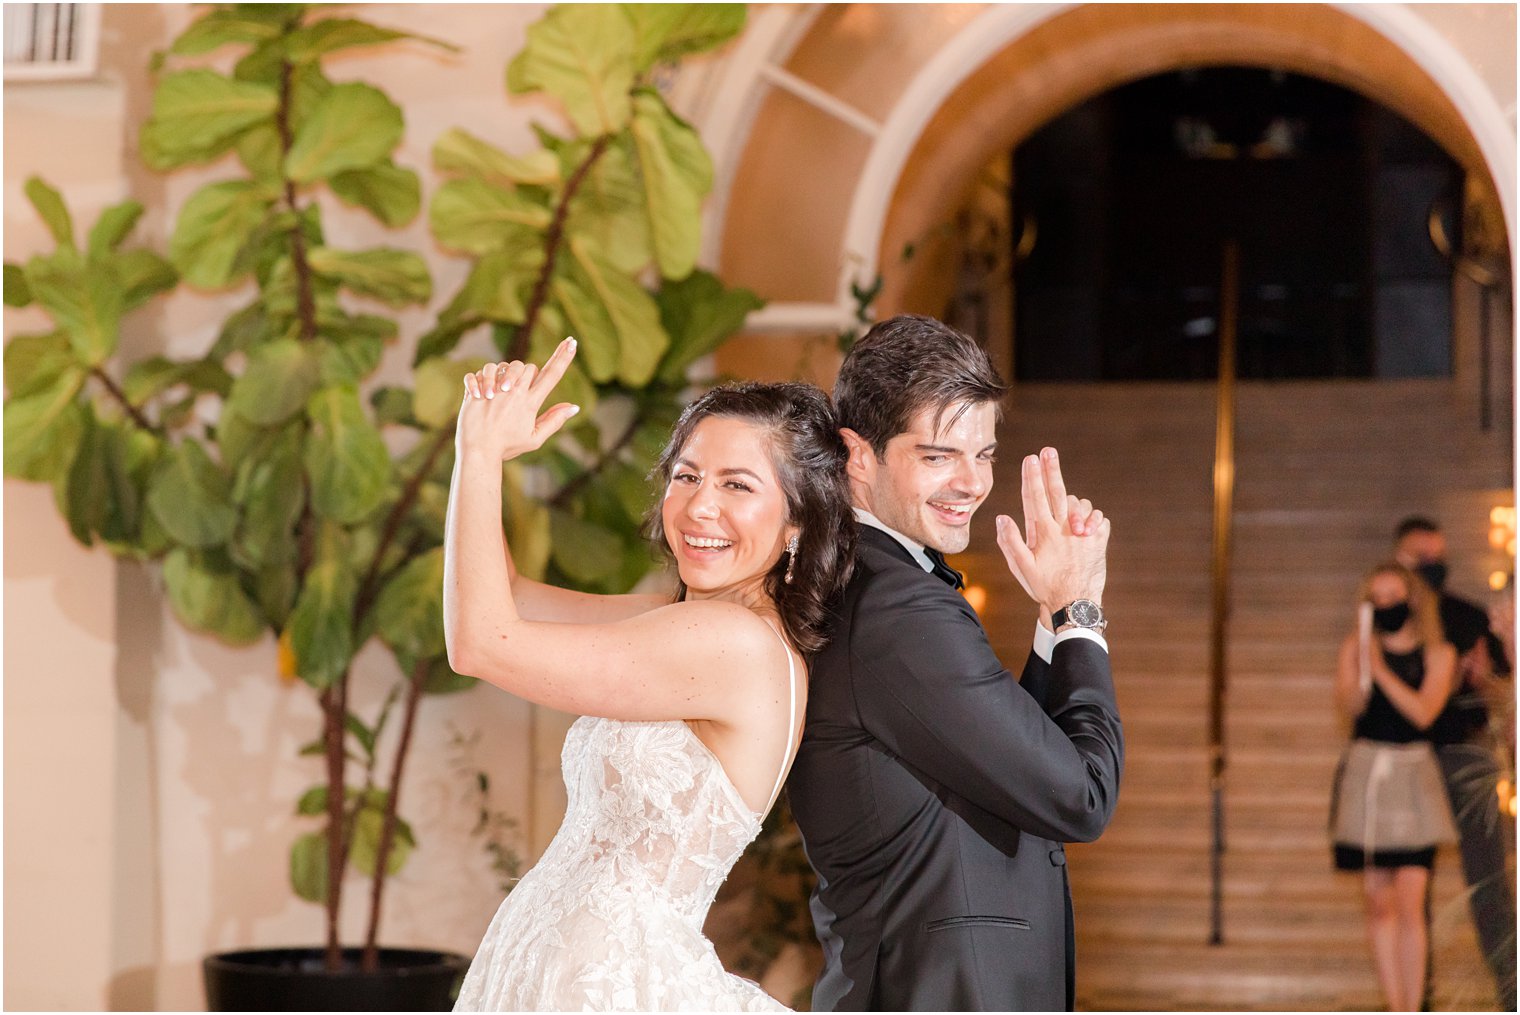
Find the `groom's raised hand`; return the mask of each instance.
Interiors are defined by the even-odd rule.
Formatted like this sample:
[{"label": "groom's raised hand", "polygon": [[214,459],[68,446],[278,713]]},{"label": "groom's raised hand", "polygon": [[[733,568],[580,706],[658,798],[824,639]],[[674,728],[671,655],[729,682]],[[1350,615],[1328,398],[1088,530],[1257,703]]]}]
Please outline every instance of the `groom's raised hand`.
[{"label": "groom's raised hand", "polygon": [[1014,576],[1031,597],[1052,613],[1081,598],[1100,603],[1106,579],[1106,551],[1111,528],[1109,520],[1087,502],[1067,495],[1056,449],[1046,447],[1039,456],[1026,456],[1022,466],[1022,495],[1025,517],[1025,530],[1022,534],[1013,519],[1003,514],[996,517],[998,544]]}]

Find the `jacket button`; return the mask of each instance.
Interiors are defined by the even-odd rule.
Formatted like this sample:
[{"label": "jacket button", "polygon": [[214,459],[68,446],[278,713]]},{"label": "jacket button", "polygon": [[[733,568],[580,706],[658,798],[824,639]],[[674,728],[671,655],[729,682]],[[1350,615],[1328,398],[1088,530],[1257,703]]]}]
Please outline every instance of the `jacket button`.
[{"label": "jacket button", "polygon": [[1064,850],[1058,848],[1049,851],[1049,860],[1052,866],[1060,867],[1065,865],[1065,861]]}]

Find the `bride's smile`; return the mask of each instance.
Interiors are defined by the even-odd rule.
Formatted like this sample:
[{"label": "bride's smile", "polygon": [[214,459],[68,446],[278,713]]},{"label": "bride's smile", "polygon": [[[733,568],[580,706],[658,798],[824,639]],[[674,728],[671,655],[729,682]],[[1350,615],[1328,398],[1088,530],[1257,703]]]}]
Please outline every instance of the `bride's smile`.
[{"label": "bride's smile", "polygon": [[770,440],[765,430],[741,419],[715,416],[702,421],[681,450],[662,502],[662,524],[690,598],[724,598],[748,603],[780,558],[792,532],[786,524],[785,496],[771,460]]}]

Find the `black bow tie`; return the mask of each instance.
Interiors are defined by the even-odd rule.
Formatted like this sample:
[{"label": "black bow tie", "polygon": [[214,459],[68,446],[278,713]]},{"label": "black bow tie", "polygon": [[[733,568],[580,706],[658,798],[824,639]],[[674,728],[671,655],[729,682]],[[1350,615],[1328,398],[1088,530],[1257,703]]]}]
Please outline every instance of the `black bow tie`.
[{"label": "black bow tie", "polygon": [[942,553],[935,549],[926,547],[925,552],[932,565],[931,573],[945,582],[958,591],[964,587],[963,575],[948,565]]}]

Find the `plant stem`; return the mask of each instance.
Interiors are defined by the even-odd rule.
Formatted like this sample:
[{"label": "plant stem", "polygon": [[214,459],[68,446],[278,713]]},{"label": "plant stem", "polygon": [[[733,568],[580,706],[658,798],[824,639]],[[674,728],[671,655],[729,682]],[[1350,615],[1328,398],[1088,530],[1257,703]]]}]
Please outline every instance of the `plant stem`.
[{"label": "plant stem", "polygon": [[377,942],[382,908],[383,889],[397,825],[399,798],[405,763],[408,756],[417,710],[426,680],[428,668],[426,660],[419,660],[413,667],[398,748],[394,760],[380,837],[376,852],[376,868],[372,879],[370,916],[362,960],[362,969],[373,972],[378,969],[379,961]]},{"label": "plant stem", "polygon": [[139,409],[130,402],[123,391],[109,375],[100,366],[92,366],[89,373],[101,383],[111,396],[118,402],[134,423],[144,430],[154,433],[160,432],[159,428],[152,425]]},{"label": "plant stem", "polygon": [[[295,216],[296,222],[290,233],[293,266],[297,289],[297,308],[301,340],[309,341],[317,338],[317,326],[315,302],[305,242],[302,210],[297,201],[296,184],[291,178],[284,177],[284,197],[286,205]],[[279,103],[277,108],[276,125],[280,138],[282,154],[289,155],[293,142],[293,135],[289,120],[292,100],[294,65],[288,60],[283,60],[281,66]]]},{"label": "plant stem", "polygon": [[[328,794],[326,932],[326,968],[335,972],[341,968],[342,954],[338,933],[343,883],[351,837],[346,832],[345,810],[346,784],[346,704],[349,670],[345,670],[334,684],[323,692],[324,736]],[[297,287],[297,313],[303,342],[317,338],[316,307],[306,246],[302,210],[298,202],[295,180],[283,177],[284,202],[297,221],[289,233],[292,263]],[[294,65],[288,60],[281,61],[279,97],[275,120],[282,156],[288,156],[294,142],[290,118],[292,104]],[[299,571],[302,581],[313,560],[313,520],[308,479],[303,474],[303,483],[307,488],[297,528],[299,535]],[[285,27],[288,32],[300,26],[298,18]]]},{"label": "plant stem", "polygon": [[642,420],[642,414],[636,412],[633,418],[619,438],[587,469],[574,477],[558,490],[548,502],[551,507],[562,508],[604,468],[612,462],[619,453],[631,443]]},{"label": "plant stem", "polygon": [[527,356],[536,320],[547,298],[548,290],[559,248],[563,241],[564,227],[571,201],[594,164],[611,144],[612,135],[603,135],[596,140],[582,162],[568,180],[558,202],[545,238],[545,258],[525,312],[523,323],[518,326],[506,358],[510,360],[524,360]]},{"label": "plant stem", "polygon": [[384,556],[394,541],[407,514],[414,504],[422,486],[440,455],[454,435],[454,423],[439,431],[422,465],[409,480],[400,497],[387,518],[370,565],[362,581],[356,598],[353,616],[356,626],[364,618],[380,591],[380,572]]},{"label": "plant stem", "polygon": [[328,787],[327,805],[328,829],[326,915],[326,966],[331,972],[341,968],[342,954],[338,936],[338,922],[343,872],[346,865],[345,828],[345,753],[344,749],[347,670],[340,679],[323,692],[321,702],[324,714],[324,740]]}]

